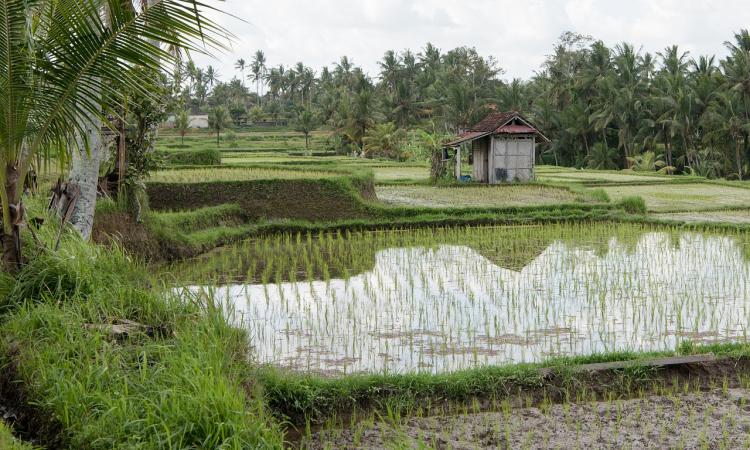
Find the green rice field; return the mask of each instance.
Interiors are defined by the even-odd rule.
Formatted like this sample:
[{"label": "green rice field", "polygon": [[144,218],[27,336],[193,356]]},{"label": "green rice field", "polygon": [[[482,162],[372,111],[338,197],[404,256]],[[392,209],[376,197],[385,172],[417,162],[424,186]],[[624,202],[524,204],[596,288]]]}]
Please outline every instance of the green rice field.
[{"label": "green rice field", "polygon": [[703,210],[735,208],[750,205],[750,189],[743,186],[723,185],[707,183],[682,183],[659,186],[644,185],[602,186],[612,200],[616,201],[625,197],[634,196],[641,196],[646,202],[649,211],[658,212],[697,211]]},{"label": "green rice field", "polygon": [[170,183],[198,183],[212,181],[247,181],[269,179],[297,179],[320,178],[332,177],[337,175],[336,173],[312,170],[290,170],[263,168],[233,168],[196,168],[180,170],[170,170],[160,171],[154,174],[150,177],[149,181],[153,182]]},{"label": "green rice field", "polygon": [[287,235],[237,244],[172,270],[186,275],[190,290],[201,291],[200,280],[215,280],[211,291],[228,305],[235,323],[247,329],[261,362],[302,371],[331,374],[364,372],[393,373],[420,371],[439,373],[488,365],[540,361],[553,357],[628,350],[645,351],[674,349],[683,339],[698,343],[745,342],[750,314],[750,240],[747,233],[716,235],[637,225],[549,225],[539,226],[429,229],[404,232]]},{"label": "green rice field", "polygon": [[411,206],[444,208],[451,207],[498,207],[554,204],[574,202],[577,196],[568,190],[562,188],[534,185],[461,186],[453,187],[418,185],[398,186],[394,185],[376,186],[376,192],[379,199],[387,204]]}]

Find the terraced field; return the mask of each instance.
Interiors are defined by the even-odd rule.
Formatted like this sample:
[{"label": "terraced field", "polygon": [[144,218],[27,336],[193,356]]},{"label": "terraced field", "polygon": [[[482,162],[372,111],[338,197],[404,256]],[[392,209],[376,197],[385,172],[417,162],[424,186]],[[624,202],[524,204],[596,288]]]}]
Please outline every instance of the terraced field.
[{"label": "terraced field", "polygon": [[376,186],[376,192],[379,199],[388,204],[396,205],[440,208],[457,207],[500,207],[534,205],[556,204],[576,201],[576,196],[566,189],[534,185],[477,186],[445,187],[423,186],[386,186]]}]

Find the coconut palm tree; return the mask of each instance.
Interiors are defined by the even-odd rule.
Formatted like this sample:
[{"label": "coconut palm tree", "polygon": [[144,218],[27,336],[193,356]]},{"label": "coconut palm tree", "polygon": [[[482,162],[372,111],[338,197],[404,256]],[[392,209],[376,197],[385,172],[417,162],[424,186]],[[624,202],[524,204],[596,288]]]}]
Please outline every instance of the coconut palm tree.
[{"label": "coconut palm tree", "polygon": [[[167,51],[154,43],[154,39],[198,51],[197,41],[202,38],[210,46],[221,46],[217,33],[221,29],[208,19],[199,16],[198,0],[161,0],[150,6],[134,8],[119,0],[0,0],[0,137],[0,197],[3,221],[2,234],[3,261],[6,268],[13,271],[21,262],[20,231],[24,218],[20,184],[24,182],[32,161],[38,156],[50,157],[56,155],[65,160],[66,151],[81,156],[98,170],[101,125],[111,111],[109,104],[118,104],[123,95],[123,89],[152,95],[150,87],[130,68],[138,66],[155,70],[168,69],[175,58]],[[80,180],[81,192],[78,202],[85,205],[92,220],[96,180]],[[90,232],[90,225],[80,230],[85,238]],[[93,199],[88,191],[94,186]]]},{"label": "coconut palm tree", "polygon": [[242,81],[243,88],[245,84],[245,75],[246,61],[242,58],[241,58],[237,60],[235,64],[235,68],[240,71],[240,78]]},{"label": "coconut palm tree", "polygon": [[209,114],[209,128],[213,130],[216,134],[217,147],[220,146],[220,133],[231,125],[231,117],[228,110],[224,106],[219,106],[211,110]]},{"label": "coconut palm tree", "polygon": [[206,70],[205,75],[205,79],[208,84],[213,88],[214,84],[218,82],[219,80],[220,75],[218,73],[213,67],[209,65]]},{"label": "coconut palm tree", "polygon": [[[20,230],[24,217],[19,183],[23,183],[32,161],[38,156],[67,158],[64,153],[84,154],[98,170],[101,124],[112,111],[109,105],[117,103],[124,93],[119,87],[151,95],[151,88],[129,68],[137,66],[158,70],[169,68],[175,58],[153,41],[161,41],[198,51],[197,41],[202,38],[210,46],[222,46],[216,36],[220,28],[208,19],[200,16],[197,0],[161,0],[149,6],[135,8],[124,2],[112,0],[0,0],[0,142],[0,196],[3,220],[2,235],[3,258],[6,268],[15,268],[21,263]],[[90,198],[84,198],[83,188],[78,202],[93,203]],[[82,184],[95,185],[97,180],[81,180]]]},{"label": "coconut palm tree", "polygon": [[385,54],[381,62],[377,62],[380,69],[380,76],[382,81],[387,84],[389,88],[394,89],[402,67],[400,58],[397,55],[393,50],[388,50]]},{"label": "coconut palm tree", "polygon": [[383,157],[393,159],[401,159],[402,153],[402,146],[406,138],[406,134],[405,130],[397,127],[395,123],[390,122],[388,123],[378,124],[374,127],[368,130],[363,139],[364,146],[363,151],[364,156],[369,158],[378,157]]},{"label": "coconut palm tree", "polygon": [[737,172],[736,173],[739,180],[743,180],[743,174],[742,148],[744,136],[750,134],[750,124],[745,121],[741,98],[732,94],[731,92],[719,92],[715,97],[710,106],[705,118],[709,130],[705,138],[714,142],[724,144],[723,147],[733,148],[734,152],[734,161]]},{"label": "coconut palm tree", "polygon": [[317,125],[315,116],[310,110],[304,109],[298,116],[295,122],[295,130],[303,133],[305,137],[305,141],[306,151],[309,155],[310,150],[309,147],[309,139],[310,133],[314,130]]},{"label": "coconut palm tree", "polygon": [[252,64],[252,78],[256,85],[256,93],[260,103],[260,95],[261,91],[260,88],[266,74],[266,58],[264,52],[261,50],[257,50],[255,54]]}]

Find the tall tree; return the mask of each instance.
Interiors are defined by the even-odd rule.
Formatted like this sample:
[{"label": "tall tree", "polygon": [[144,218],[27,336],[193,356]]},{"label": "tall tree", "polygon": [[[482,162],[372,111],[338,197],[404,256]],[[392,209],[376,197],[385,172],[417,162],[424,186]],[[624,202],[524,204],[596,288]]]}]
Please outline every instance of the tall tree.
[{"label": "tall tree", "polygon": [[220,145],[220,135],[222,131],[223,131],[231,125],[231,117],[228,110],[223,106],[219,106],[212,109],[209,114],[209,128],[216,133],[216,139],[217,147],[221,146]]},{"label": "tall tree", "polygon": [[246,62],[243,58],[239,58],[235,63],[235,68],[240,71],[240,79],[242,80],[242,84],[244,87],[245,80],[245,76]]},{"label": "tall tree", "polygon": [[309,141],[310,133],[314,130],[317,125],[315,117],[313,113],[306,109],[300,112],[295,122],[295,130],[303,133],[305,137],[305,147],[308,154],[310,153]]},{"label": "tall tree", "polygon": [[181,145],[184,145],[184,136],[188,133],[190,125],[190,121],[189,116],[187,111],[183,110],[178,113],[175,117],[175,128],[180,135],[181,139]]},{"label": "tall tree", "polygon": [[262,104],[261,97],[261,92],[260,88],[266,74],[266,58],[264,52],[261,50],[257,50],[254,56],[252,64],[252,70],[253,80],[256,84],[256,94],[259,100],[260,104]]},{"label": "tall tree", "polygon": [[[218,26],[206,18],[200,17],[195,0],[164,0],[149,8],[134,8],[119,0],[60,0],[44,2],[37,0],[4,0],[0,9],[0,168],[0,196],[3,222],[2,233],[3,259],[6,268],[13,270],[21,262],[20,231],[24,218],[20,185],[25,179],[32,161],[39,155],[50,156],[63,152],[75,141],[80,145],[71,151],[81,156],[92,157],[87,151],[95,147],[100,131],[99,121],[105,121],[110,105],[122,98],[122,85],[127,89],[148,94],[149,87],[143,85],[140,77],[131,76],[129,68],[136,66],[158,69],[166,68],[175,58],[168,52],[150,42],[154,39],[199,50],[190,40],[204,38],[209,45],[221,45],[216,38]],[[93,180],[80,180],[89,184]]]}]

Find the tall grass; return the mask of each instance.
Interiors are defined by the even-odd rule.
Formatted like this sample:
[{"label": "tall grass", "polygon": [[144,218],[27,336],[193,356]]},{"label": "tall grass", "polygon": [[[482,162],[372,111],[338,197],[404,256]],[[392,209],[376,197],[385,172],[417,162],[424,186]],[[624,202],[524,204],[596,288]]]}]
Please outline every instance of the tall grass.
[{"label": "tall grass", "polygon": [[[22,270],[15,281],[9,278],[3,280],[3,325],[0,334],[0,348],[6,373],[39,411],[62,429],[63,436],[43,435],[51,430],[40,430],[42,442],[53,442],[59,439],[69,448],[129,448],[150,449],[219,448],[236,449],[281,447],[281,434],[267,416],[250,378],[250,367],[245,361],[248,343],[246,334],[229,326],[219,310],[213,307],[210,297],[188,298],[163,290],[150,281],[145,268],[116,248],[104,248],[82,242],[73,236],[65,237],[59,252],[44,251]],[[142,324],[123,335],[113,334],[112,325],[124,320]],[[45,242],[52,239],[49,231],[41,234]]]},{"label": "tall grass", "polygon": [[16,439],[13,435],[10,428],[8,428],[0,419],[0,449],[7,450],[34,450],[38,448],[27,443],[24,443]]}]

